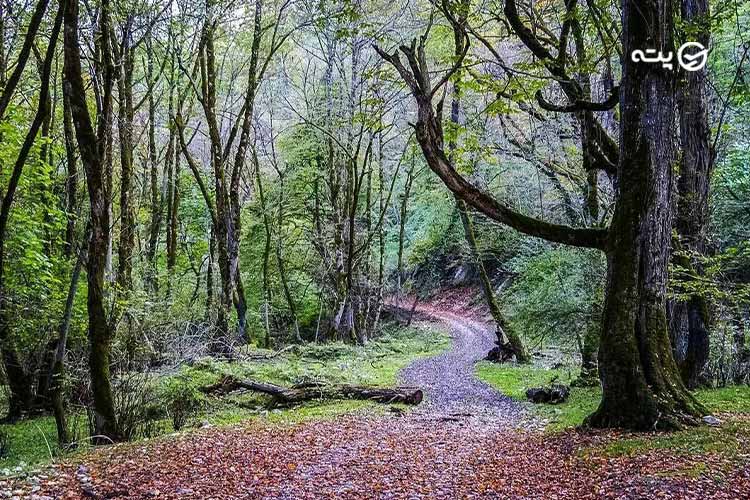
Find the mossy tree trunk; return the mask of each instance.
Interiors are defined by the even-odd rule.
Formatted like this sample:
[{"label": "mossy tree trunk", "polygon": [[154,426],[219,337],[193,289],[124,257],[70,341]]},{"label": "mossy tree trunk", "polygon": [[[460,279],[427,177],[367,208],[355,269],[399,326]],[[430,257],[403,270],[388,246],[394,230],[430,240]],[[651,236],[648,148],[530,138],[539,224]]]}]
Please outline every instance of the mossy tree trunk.
[{"label": "mossy tree trunk", "polygon": [[[674,74],[657,64],[635,63],[624,57],[620,100],[621,112],[621,138],[618,171],[620,191],[610,230],[607,254],[609,264],[599,359],[599,368],[603,390],[602,400],[598,408],[586,421],[593,427],[622,427],[639,430],[672,429],[698,422],[703,410],[682,382],[670,346],[666,314],[666,290],[671,241],[676,132]],[[624,54],[638,49],[653,48],[665,53],[674,51],[672,36],[674,26],[671,0],[622,0]],[[644,25],[652,27],[650,36]]]},{"label": "mossy tree trunk", "polygon": [[[713,159],[710,143],[711,134],[708,121],[707,96],[707,69],[692,72],[684,72],[680,80],[680,140],[683,152],[680,164],[680,174],[677,183],[676,217],[675,222],[679,244],[673,262],[686,272],[679,278],[692,282],[703,274],[700,259],[707,251],[708,196]],[[672,300],[668,308],[670,329],[674,353],[684,381],[690,388],[698,387],[708,359],[710,320],[708,299],[699,293],[693,293],[684,300]],[[694,39],[708,48],[710,40],[709,4],[707,0],[681,0],[681,15]]]},{"label": "mossy tree trunk", "polygon": [[[599,385],[598,356],[602,326],[601,319],[596,319],[589,324],[582,338],[579,338],[581,355],[581,369],[578,377],[572,384],[576,386],[582,387]],[[600,307],[597,305],[593,307],[595,313]]]},{"label": "mossy tree trunk", "polygon": [[[110,227],[110,195],[106,178],[106,155],[107,141],[105,136],[112,117],[112,91],[115,78],[109,36],[100,37],[102,65],[102,92],[101,107],[97,118],[98,126],[95,134],[87,104],[85,86],[82,75],[81,59],[78,32],[79,9],[77,0],[66,0],[64,19],[64,90],[68,95],[81,161],[85,169],[89,195],[91,233],[89,237],[87,267],[88,296],[87,300],[89,348],[89,366],[94,407],[94,433],[98,441],[118,441],[122,439],[117,420],[110,378],[110,354],[113,331],[108,321],[104,300],[104,277],[107,264],[108,238]],[[100,19],[100,33],[109,33],[111,26],[109,21],[110,9],[109,1],[105,0],[102,4]]]},{"label": "mossy tree trunk", "polygon": [[507,322],[497,302],[494,290],[481,258],[478,247],[471,215],[467,212],[466,203],[457,198],[457,205],[463,225],[465,237],[469,247],[473,261],[479,275],[483,295],[496,326],[497,345],[502,348],[508,348],[515,355],[517,363],[529,363],[531,359],[520,337]]},{"label": "mossy tree trunk", "polygon": [[133,202],[133,187],[135,179],[134,162],[134,132],[135,114],[133,94],[133,77],[135,65],[135,50],[130,43],[132,35],[132,22],[129,18],[122,27],[122,38],[120,47],[113,43],[112,47],[118,70],[117,81],[117,90],[119,99],[117,125],[119,137],[120,163],[121,168],[119,201],[120,215],[120,230],[117,251],[118,258],[116,278],[118,299],[126,302],[133,287],[132,273],[133,267],[132,259],[135,242],[135,216]]}]

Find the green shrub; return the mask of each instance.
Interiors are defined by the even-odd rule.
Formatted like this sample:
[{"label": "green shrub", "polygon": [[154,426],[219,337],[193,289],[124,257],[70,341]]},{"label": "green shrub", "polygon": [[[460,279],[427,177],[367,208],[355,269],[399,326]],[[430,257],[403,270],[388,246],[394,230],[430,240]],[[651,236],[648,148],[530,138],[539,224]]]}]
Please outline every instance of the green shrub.
[{"label": "green shrub", "polygon": [[164,384],[161,391],[161,398],[165,405],[168,414],[171,420],[173,429],[177,431],[183,428],[191,417],[197,414],[203,407],[205,402],[205,398],[195,385],[191,385],[185,376],[179,376],[167,380]]}]

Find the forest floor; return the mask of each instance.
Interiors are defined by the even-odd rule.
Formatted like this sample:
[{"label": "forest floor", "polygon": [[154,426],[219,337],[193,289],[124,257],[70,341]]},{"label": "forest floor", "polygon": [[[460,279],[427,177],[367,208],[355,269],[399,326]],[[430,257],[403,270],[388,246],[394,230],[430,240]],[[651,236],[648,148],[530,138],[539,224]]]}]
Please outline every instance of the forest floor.
[{"label": "forest floor", "polygon": [[669,434],[630,434],[614,432],[586,432],[570,429],[550,433],[539,429],[538,420],[528,406],[510,399],[474,377],[474,364],[492,345],[494,334],[479,321],[462,315],[453,308],[437,305],[419,310],[450,328],[453,346],[443,354],[413,362],[400,373],[402,382],[423,386],[428,400],[415,410],[378,413],[365,411],[326,419],[287,424],[258,420],[233,425],[201,429],[141,442],[110,446],[63,460],[36,475],[7,484],[5,496],[36,499],[61,498],[186,498],[194,499],[272,498],[291,499],[324,498],[501,498],[577,499],[600,498],[746,498],[750,497],[750,413],[721,413],[722,425]]}]

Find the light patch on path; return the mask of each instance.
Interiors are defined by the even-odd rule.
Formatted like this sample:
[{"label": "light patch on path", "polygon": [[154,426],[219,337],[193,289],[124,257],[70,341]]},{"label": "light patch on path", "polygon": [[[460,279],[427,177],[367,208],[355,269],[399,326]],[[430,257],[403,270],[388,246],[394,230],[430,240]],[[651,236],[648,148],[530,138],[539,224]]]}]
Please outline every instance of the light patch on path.
[{"label": "light patch on path", "polygon": [[451,349],[437,356],[416,361],[400,372],[400,380],[403,384],[419,387],[425,391],[426,400],[411,413],[416,416],[424,415],[446,418],[476,417],[500,426],[516,426],[528,417],[520,405],[483,382],[477,379],[474,373],[474,364],[483,359],[494,345],[496,337],[493,331],[486,325],[480,322],[455,313],[438,310],[427,305],[421,305],[416,308],[416,312],[429,317],[447,326],[452,339]]}]

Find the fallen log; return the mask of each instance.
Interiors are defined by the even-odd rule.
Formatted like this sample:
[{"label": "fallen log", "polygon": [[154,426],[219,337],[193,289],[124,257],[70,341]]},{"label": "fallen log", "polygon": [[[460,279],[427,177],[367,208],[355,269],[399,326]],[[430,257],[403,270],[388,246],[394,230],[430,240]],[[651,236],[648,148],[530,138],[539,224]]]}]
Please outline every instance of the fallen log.
[{"label": "fallen log", "polygon": [[328,384],[317,382],[309,382],[291,387],[285,387],[274,384],[247,379],[242,380],[232,376],[225,376],[216,383],[202,387],[201,391],[207,394],[226,394],[242,389],[258,392],[272,396],[277,404],[294,404],[309,400],[326,399],[368,400],[386,404],[399,403],[414,405],[421,403],[424,394],[419,388],[409,387],[384,388],[343,384]]}]

